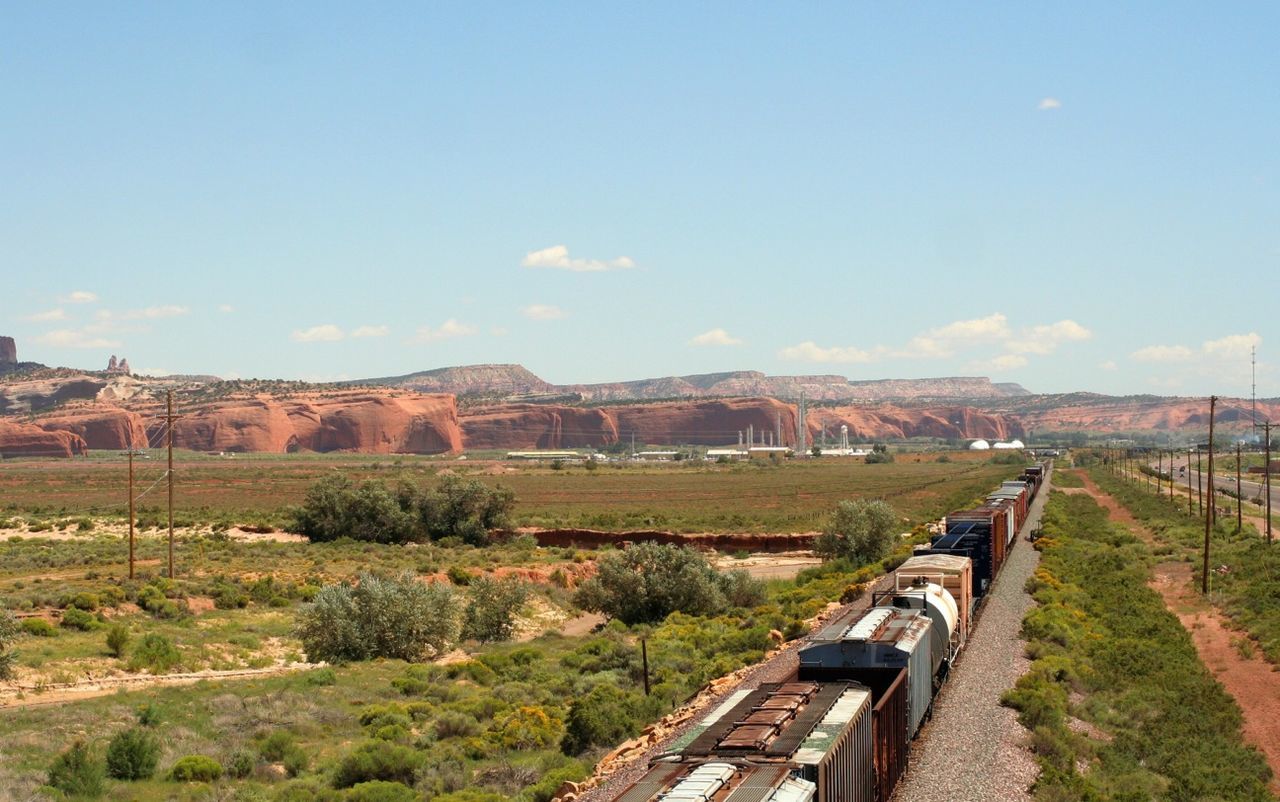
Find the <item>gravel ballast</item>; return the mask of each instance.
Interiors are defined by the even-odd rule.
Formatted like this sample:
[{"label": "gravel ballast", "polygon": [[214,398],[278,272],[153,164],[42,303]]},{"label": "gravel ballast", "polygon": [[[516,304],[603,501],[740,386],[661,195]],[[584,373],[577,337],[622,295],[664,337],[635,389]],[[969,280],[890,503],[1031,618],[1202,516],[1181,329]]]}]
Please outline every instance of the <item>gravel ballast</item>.
[{"label": "gravel ballast", "polygon": [[1031,529],[1037,527],[1051,486],[1047,477],[1021,533],[988,597],[968,644],[935,702],[933,716],[912,746],[909,769],[893,796],[893,802],[1017,802],[1031,799],[1028,789],[1038,775],[1038,766],[1025,744],[1027,732],[1018,722],[1016,711],[1000,705],[1000,698],[1029,668],[1020,634],[1021,620],[1034,602],[1023,588],[1039,562],[1039,553],[1025,540]]}]

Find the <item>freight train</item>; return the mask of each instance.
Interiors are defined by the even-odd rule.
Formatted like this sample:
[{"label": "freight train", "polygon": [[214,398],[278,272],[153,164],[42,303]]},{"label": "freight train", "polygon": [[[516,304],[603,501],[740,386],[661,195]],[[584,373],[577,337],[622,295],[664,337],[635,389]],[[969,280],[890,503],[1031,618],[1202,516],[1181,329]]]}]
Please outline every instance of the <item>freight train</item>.
[{"label": "freight train", "polygon": [[1004,483],[977,508],[951,513],[944,521],[944,530],[895,570],[891,589],[873,594],[870,608],[846,613],[824,625],[799,652],[799,669],[791,681],[741,688],[666,748],[643,777],[613,797],[613,802],[887,802],[908,766],[910,742],[931,715],[934,699],[966,645],[986,597],[1014,544],[1046,476],[1046,464],[1027,468],[1018,480]]}]

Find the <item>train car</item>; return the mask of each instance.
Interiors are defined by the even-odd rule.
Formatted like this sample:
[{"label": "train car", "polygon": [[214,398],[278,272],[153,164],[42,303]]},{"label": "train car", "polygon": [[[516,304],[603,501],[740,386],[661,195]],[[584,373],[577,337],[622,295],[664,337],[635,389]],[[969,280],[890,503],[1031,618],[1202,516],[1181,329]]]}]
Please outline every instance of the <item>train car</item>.
[{"label": "train car", "polygon": [[641,778],[615,797],[615,802],[748,802],[812,802],[817,799],[817,783],[796,777],[788,766],[758,766],[721,762],[706,762],[691,764],[657,763]]},{"label": "train car", "polygon": [[1016,498],[997,496],[990,496],[979,509],[989,509],[998,510],[1004,513],[1003,518],[1002,536],[1004,540],[1004,550],[1006,558],[1008,552],[1013,546],[1020,526],[1018,522],[1019,512]]},{"label": "train car", "polygon": [[[658,764],[696,764],[706,761],[786,768],[790,777],[813,785],[815,802],[873,802],[875,774],[872,689],[850,681],[815,682],[763,683],[759,688],[734,692],[729,699],[674,743]],[[663,795],[664,802],[672,802],[671,796]]]},{"label": "train car", "polygon": [[808,645],[800,650],[799,679],[821,681],[851,680],[872,687],[885,684],[886,678],[905,668],[907,672],[908,739],[913,739],[931,711],[933,697],[940,680],[943,656],[933,654],[930,630],[933,623],[925,613],[888,607],[875,607],[861,611],[852,611],[836,618],[816,634]]},{"label": "train car", "polygon": [[938,581],[922,576],[906,576],[895,572],[894,585],[890,590],[874,592],[872,596],[872,606],[889,606],[899,609],[923,611],[931,620],[930,635],[932,653],[943,656],[938,672],[940,682],[949,671],[962,645],[959,605],[951,593],[943,587],[941,576],[932,577]]},{"label": "train car", "polygon": [[935,554],[965,557],[972,560],[972,594],[976,601],[982,598],[995,578],[1002,563],[1007,545],[1004,536],[1008,529],[1002,511],[990,509],[981,509],[957,512],[947,516],[945,533],[933,538],[930,546],[916,548],[915,556]]},{"label": "train car", "polygon": [[917,554],[904,562],[895,572],[895,586],[914,585],[921,579],[940,585],[946,589],[956,602],[959,615],[958,633],[961,649],[966,643],[970,633],[975,601],[972,584],[972,561],[967,557],[937,554]]}]

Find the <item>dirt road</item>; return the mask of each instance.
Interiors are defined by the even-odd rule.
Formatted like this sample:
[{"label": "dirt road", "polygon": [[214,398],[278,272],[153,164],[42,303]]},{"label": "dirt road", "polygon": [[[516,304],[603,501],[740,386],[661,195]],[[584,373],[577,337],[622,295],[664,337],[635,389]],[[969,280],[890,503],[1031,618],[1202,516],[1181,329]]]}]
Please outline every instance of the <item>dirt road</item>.
[{"label": "dirt road", "polygon": [[[1244,717],[1243,733],[1246,740],[1262,752],[1276,777],[1280,778],[1280,675],[1261,655],[1261,649],[1246,634],[1232,630],[1224,617],[1192,587],[1192,567],[1183,561],[1156,565],[1148,585],[1160,593],[1168,610],[1176,615],[1191,636],[1201,660],[1239,705]],[[1101,489],[1082,471],[1078,471],[1086,484],[1082,491],[1094,498],[1108,513],[1112,520],[1122,525],[1149,544],[1158,544],[1158,539],[1112,496]],[[1272,782],[1272,792],[1280,791],[1280,779]]]}]

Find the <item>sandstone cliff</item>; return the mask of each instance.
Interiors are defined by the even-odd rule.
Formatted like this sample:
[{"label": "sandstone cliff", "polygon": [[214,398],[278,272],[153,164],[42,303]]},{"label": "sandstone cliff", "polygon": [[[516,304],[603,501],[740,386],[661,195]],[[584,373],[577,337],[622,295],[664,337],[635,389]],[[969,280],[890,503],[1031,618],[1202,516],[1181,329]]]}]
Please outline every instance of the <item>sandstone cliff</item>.
[{"label": "sandstone cliff", "polygon": [[11,337],[5,336],[0,336],[0,371],[16,367],[18,363],[15,340]]},{"label": "sandstone cliff", "polygon": [[468,449],[550,449],[603,447],[618,442],[619,436],[616,420],[607,410],[544,405],[518,404],[475,409],[463,413],[460,418],[463,441]]},{"label": "sandstone cliff", "polygon": [[88,454],[88,446],[79,435],[66,431],[47,431],[37,426],[9,421],[0,421],[0,457],[59,457],[66,458]]},{"label": "sandstone cliff", "polygon": [[[462,442],[453,396],[441,395],[417,395],[395,396],[349,391],[283,398],[264,396],[206,402],[184,412],[174,426],[174,446],[198,451],[283,453],[304,450],[323,452],[354,451],[369,453],[449,453],[461,450]],[[156,439],[163,433],[162,411],[154,407],[148,410],[148,432]]]},{"label": "sandstone cliff", "polygon": [[839,438],[841,425],[848,426],[850,439],[856,441],[902,439],[916,437],[957,438],[963,439],[976,438],[1004,440],[1023,437],[1025,433],[1022,423],[1014,417],[989,413],[967,406],[908,408],[881,405],[872,407],[850,406],[811,409],[807,419],[811,443],[817,442],[825,428],[828,444]]},{"label": "sandstone cliff", "polygon": [[52,415],[39,418],[34,422],[38,427],[49,432],[68,432],[79,436],[90,449],[122,450],[131,447],[144,449],[147,445],[147,433],[140,415],[122,408],[113,406],[97,405],[90,407],[69,409]]}]

